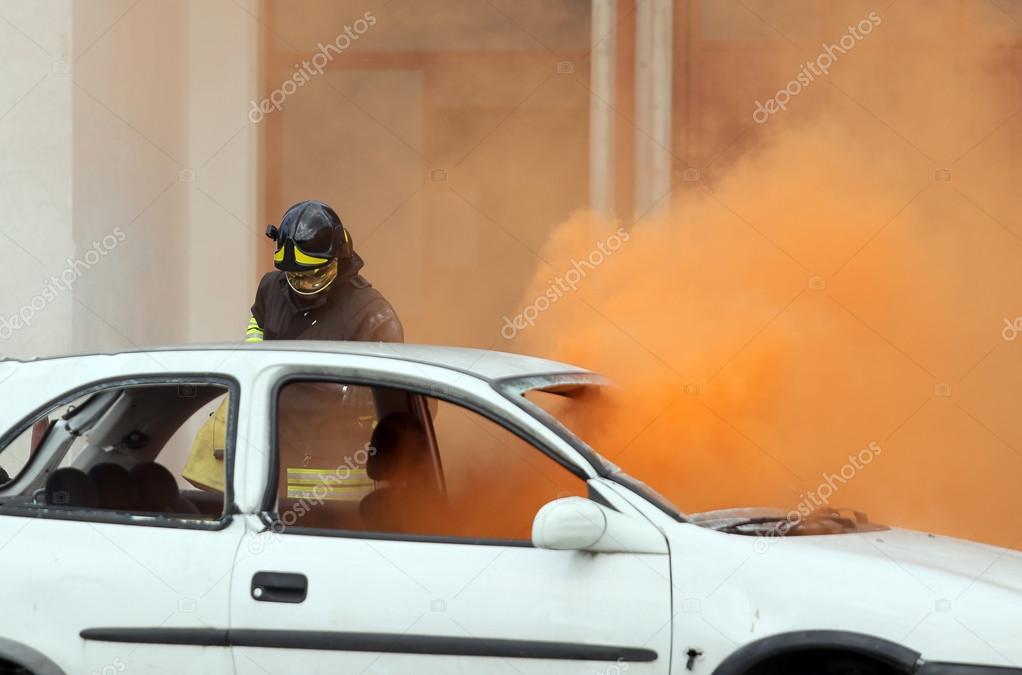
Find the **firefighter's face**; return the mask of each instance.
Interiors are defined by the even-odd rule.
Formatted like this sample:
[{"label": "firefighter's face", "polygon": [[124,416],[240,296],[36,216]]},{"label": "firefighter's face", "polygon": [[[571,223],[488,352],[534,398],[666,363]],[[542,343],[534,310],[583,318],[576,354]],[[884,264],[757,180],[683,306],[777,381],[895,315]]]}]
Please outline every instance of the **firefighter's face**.
[{"label": "firefighter's face", "polygon": [[338,266],[336,259],[321,267],[301,272],[286,272],[287,281],[293,291],[299,295],[308,296],[315,295],[325,290],[336,279]]}]

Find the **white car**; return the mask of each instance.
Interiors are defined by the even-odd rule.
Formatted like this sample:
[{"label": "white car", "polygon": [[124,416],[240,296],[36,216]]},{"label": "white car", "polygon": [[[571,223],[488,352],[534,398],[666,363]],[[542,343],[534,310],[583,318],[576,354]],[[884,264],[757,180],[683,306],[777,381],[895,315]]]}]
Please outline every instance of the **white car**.
[{"label": "white car", "polygon": [[787,530],[780,513],[741,510],[687,516],[641,483],[621,473],[556,420],[570,397],[604,383],[599,376],[579,368],[534,358],[468,349],[389,344],[271,342],[0,362],[0,466],[8,476],[0,486],[0,673],[62,674],[167,673],[265,674],[388,673],[881,674],[965,675],[1022,673],[1022,555],[1013,551],[869,524],[860,514],[824,511]]}]

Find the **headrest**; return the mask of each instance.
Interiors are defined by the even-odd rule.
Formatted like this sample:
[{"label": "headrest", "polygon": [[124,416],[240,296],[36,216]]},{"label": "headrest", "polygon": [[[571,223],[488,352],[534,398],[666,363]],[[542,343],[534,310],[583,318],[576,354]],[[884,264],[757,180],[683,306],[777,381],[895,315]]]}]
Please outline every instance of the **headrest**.
[{"label": "headrest", "polygon": [[179,496],[179,491],[173,475],[168,469],[161,465],[153,462],[147,462],[134,466],[130,472],[137,491],[137,498],[136,509],[141,511],[160,512],[170,509]]},{"label": "headrest", "polygon": [[370,439],[370,455],[366,464],[367,476],[374,480],[387,480],[393,476],[410,457],[405,453],[416,453],[417,449],[424,449],[426,445],[426,437],[424,429],[416,417],[406,412],[390,413],[379,421]]},{"label": "headrest", "polygon": [[56,470],[48,477],[45,488],[46,505],[73,507],[89,507],[94,508],[98,506],[98,496],[96,487],[85,472],[77,468],[65,467]]},{"label": "headrest", "polygon": [[87,474],[97,488],[100,508],[124,510],[134,510],[137,497],[137,491],[130,472],[124,467],[113,463],[108,462],[94,465]]}]

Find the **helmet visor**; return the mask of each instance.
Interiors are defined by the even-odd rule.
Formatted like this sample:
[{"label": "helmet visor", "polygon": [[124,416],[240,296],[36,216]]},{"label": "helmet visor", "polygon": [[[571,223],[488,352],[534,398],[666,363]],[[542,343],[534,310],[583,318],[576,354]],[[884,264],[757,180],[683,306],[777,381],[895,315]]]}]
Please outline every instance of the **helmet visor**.
[{"label": "helmet visor", "polygon": [[314,295],[326,289],[336,279],[338,268],[336,260],[332,260],[327,264],[317,268],[298,272],[285,272],[288,283],[295,292],[302,295]]}]

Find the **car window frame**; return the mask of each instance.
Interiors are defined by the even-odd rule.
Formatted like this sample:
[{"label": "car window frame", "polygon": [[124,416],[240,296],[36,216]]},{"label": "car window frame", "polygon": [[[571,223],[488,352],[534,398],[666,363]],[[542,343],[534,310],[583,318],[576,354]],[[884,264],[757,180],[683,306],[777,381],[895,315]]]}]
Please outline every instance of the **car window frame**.
[{"label": "car window frame", "polygon": [[[9,516],[96,523],[125,524],[140,526],[216,531],[228,528],[238,510],[234,502],[234,475],[241,392],[240,381],[228,374],[177,372],[165,375],[150,375],[122,376],[93,380],[51,399],[32,411],[0,436],[0,450],[5,449],[44,415],[81,398],[105,391],[127,387],[189,385],[199,384],[223,387],[229,400],[224,465],[225,476],[224,509],[217,520],[190,518],[157,514],[127,513],[96,509],[47,508],[41,505],[32,506],[0,504],[0,517]],[[28,470],[32,460],[22,470]]]},{"label": "car window frame", "polygon": [[[531,548],[535,548],[531,540],[415,534],[293,526],[279,528],[278,497],[279,469],[277,439],[277,403],[281,389],[291,382],[324,382],[369,387],[388,387],[443,401],[477,414],[517,437],[576,477],[589,493],[589,476],[580,468],[564,458],[524,425],[515,424],[496,407],[484,401],[458,397],[438,388],[414,383],[396,375],[392,378],[380,373],[370,376],[301,371],[292,371],[281,376],[274,383],[269,397],[270,415],[270,448],[264,493],[259,512],[260,519],[267,528],[278,534],[333,537],[353,539]],[[432,417],[429,421],[432,433]]]}]

